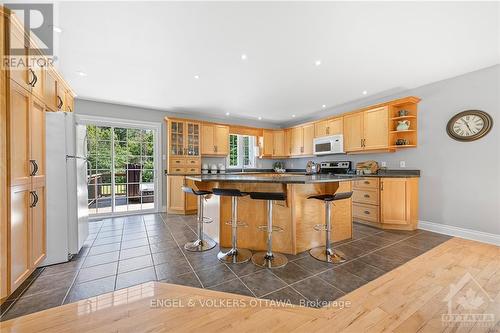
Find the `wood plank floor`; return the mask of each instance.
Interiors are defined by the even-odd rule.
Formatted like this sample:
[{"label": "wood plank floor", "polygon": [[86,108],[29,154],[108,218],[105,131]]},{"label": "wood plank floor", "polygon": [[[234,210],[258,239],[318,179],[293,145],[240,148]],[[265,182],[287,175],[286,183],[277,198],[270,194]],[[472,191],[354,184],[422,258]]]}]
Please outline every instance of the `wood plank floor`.
[{"label": "wood plank floor", "polygon": [[[261,304],[254,298],[195,288],[153,282],[117,291],[0,323],[1,332],[133,332],[192,331],[202,329],[207,332],[219,331],[258,332],[464,332],[500,332],[500,247],[457,238],[454,238],[337,300],[351,303],[349,307],[313,309],[294,306],[280,306],[274,303]],[[452,314],[491,314],[482,319],[491,321],[446,324],[441,318],[450,310]],[[176,301],[176,306],[151,306],[160,303],[156,300]],[[456,287],[449,307],[445,299],[450,291],[450,287]],[[212,307],[202,306],[211,302]],[[472,309],[465,310],[464,305]]]}]

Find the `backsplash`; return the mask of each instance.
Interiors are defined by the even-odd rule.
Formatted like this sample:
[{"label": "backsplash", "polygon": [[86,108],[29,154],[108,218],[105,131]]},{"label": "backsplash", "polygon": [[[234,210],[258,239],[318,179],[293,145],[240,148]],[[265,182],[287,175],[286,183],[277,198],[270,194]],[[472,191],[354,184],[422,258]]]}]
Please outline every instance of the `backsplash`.
[{"label": "backsplash", "polygon": [[[221,163],[226,166],[226,170],[227,168],[227,159],[223,157],[202,157],[202,164],[206,163],[210,165],[213,164],[219,165],[217,164]],[[277,160],[267,159],[257,159],[256,164],[257,164],[255,168],[258,169],[272,169],[273,165],[273,163]]]}]

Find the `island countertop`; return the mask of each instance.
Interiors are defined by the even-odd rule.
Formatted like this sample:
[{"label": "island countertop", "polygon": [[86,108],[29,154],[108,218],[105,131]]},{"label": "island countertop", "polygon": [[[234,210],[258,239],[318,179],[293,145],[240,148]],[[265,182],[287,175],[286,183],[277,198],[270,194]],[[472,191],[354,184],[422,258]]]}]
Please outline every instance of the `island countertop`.
[{"label": "island countertop", "polygon": [[352,181],[361,177],[353,176],[343,176],[327,174],[304,175],[296,174],[274,174],[260,175],[255,173],[251,174],[207,174],[186,176],[187,179],[199,182],[223,182],[246,183],[265,183],[288,184],[305,184],[328,183]]}]

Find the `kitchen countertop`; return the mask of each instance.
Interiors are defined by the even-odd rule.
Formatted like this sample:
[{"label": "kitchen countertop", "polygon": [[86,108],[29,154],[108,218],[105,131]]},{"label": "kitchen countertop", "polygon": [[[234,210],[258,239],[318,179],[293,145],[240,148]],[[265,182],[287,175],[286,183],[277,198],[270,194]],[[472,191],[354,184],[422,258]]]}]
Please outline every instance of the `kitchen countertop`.
[{"label": "kitchen countertop", "polygon": [[[205,177],[208,176],[239,176],[237,175],[255,176],[261,174],[276,174],[277,178],[302,176],[307,177],[313,176],[332,177],[338,176],[344,178],[376,177],[393,178],[411,178],[420,177],[420,170],[380,170],[375,174],[354,175],[338,174],[330,175],[332,174],[326,174],[308,175],[303,169],[293,169],[289,170],[285,173],[275,173],[274,171],[266,169],[262,170],[254,169],[254,170],[242,172],[243,171],[228,171],[224,174],[213,174],[173,173],[166,173],[167,176],[180,176],[195,177],[199,178],[201,176]],[[325,182],[326,180],[320,180],[314,182]],[[273,178],[268,176],[265,178]],[[226,181],[232,181],[231,179]]]},{"label": "kitchen countertop", "polygon": [[312,175],[290,174],[278,174],[275,176],[259,176],[258,173],[247,173],[245,174],[240,173],[236,174],[214,174],[192,175],[187,176],[187,179],[200,182],[219,182],[217,181],[240,183],[269,183],[292,184],[306,184],[323,183],[336,182],[351,181],[358,178],[357,176],[321,174]]}]

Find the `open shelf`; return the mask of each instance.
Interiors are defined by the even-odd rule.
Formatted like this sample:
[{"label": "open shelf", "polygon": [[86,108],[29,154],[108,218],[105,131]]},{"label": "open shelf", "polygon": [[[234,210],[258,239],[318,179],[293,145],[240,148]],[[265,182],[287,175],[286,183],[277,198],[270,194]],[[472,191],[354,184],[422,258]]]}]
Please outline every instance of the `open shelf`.
[{"label": "open shelf", "polygon": [[391,120],[397,120],[410,119],[414,119],[417,117],[414,115],[408,115],[406,116],[402,116],[392,117]]},{"label": "open shelf", "polygon": [[409,133],[415,132],[417,131],[412,129],[410,130],[403,130],[399,131],[395,130],[396,131],[390,131],[391,134],[407,133]]},{"label": "open shelf", "polygon": [[413,144],[409,144],[407,145],[394,145],[389,148],[393,148],[398,149],[401,148],[414,148],[418,146]]}]

